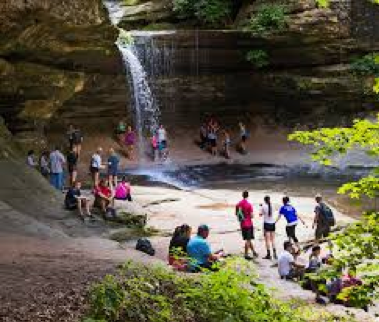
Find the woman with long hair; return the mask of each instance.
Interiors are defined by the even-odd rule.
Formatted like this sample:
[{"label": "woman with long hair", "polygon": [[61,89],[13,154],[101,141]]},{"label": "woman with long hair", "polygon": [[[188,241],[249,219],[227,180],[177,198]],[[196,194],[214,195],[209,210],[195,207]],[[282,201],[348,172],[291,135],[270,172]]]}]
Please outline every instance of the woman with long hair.
[{"label": "woman with long hair", "polygon": [[176,227],[169,246],[169,251],[168,260],[170,265],[179,270],[184,269],[188,260],[187,258],[187,245],[190,239],[192,230],[190,226],[184,223],[183,225]]},{"label": "woman with long hair", "polygon": [[264,225],[263,226],[265,242],[267,251],[267,255],[263,258],[266,259],[271,259],[271,249],[272,247],[273,255],[274,259],[277,259],[277,255],[275,245],[275,219],[273,213],[273,208],[269,196],[265,196],[264,199],[264,203],[261,207],[260,216],[263,216]]}]

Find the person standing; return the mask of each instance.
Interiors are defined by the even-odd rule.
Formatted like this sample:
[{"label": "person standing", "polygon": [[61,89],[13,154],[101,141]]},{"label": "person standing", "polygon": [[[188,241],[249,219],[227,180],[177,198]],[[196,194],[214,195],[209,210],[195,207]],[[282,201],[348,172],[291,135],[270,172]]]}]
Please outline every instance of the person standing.
[{"label": "person standing", "polygon": [[71,123],[67,132],[67,135],[69,143],[69,147],[70,151],[73,150],[76,154],[78,159],[79,159],[81,152],[81,146],[83,141],[83,137],[81,132],[80,129],[76,128],[75,128]]},{"label": "person standing", "polygon": [[158,129],[157,131],[158,143],[160,153],[160,157],[163,161],[164,160],[167,158],[167,134],[166,130],[162,124],[161,124]]},{"label": "person standing", "polygon": [[128,126],[127,131],[125,135],[125,143],[127,151],[127,155],[130,160],[133,160],[134,158],[134,149],[136,137],[135,132],[133,131],[131,126]]},{"label": "person standing", "polygon": [[152,152],[153,161],[156,162],[158,158],[158,142],[157,135],[153,134],[151,138],[151,142]]},{"label": "person standing", "polygon": [[117,185],[117,180],[118,168],[120,160],[118,156],[113,148],[110,148],[109,150],[108,167],[108,180],[111,186],[116,187]]},{"label": "person standing", "polygon": [[322,197],[318,194],[315,198],[317,205],[314,210],[315,214],[314,223],[313,221],[312,229],[316,228],[315,231],[315,239],[318,240],[323,238],[327,238],[329,236],[331,228],[331,224],[328,218],[332,218],[334,222],[334,218],[331,210],[324,202],[323,204]]},{"label": "person standing", "polygon": [[122,148],[124,137],[125,137],[126,129],[126,125],[124,121],[122,119],[118,124],[115,131],[119,142]]},{"label": "person standing", "polygon": [[50,179],[51,184],[58,190],[59,190],[63,191],[64,187],[63,176],[64,170],[64,166],[66,162],[66,160],[62,153],[60,152],[59,147],[56,147],[50,154],[49,159],[50,157],[50,164],[51,168]]},{"label": "person standing", "polygon": [[207,143],[207,127],[206,123],[203,123],[200,128],[199,137],[200,135],[200,147],[203,151],[206,147]]},{"label": "person standing", "polygon": [[231,158],[230,149],[231,141],[229,132],[226,130],[224,130],[224,139],[223,143],[224,149],[224,155],[226,159],[230,159]]},{"label": "person standing", "polygon": [[249,195],[248,191],[244,191],[242,195],[243,199],[236,205],[236,215],[240,220],[242,235],[243,239],[245,242],[245,259],[250,260],[253,258],[249,256],[249,250],[251,250],[256,259],[258,255],[254,248],[252,241],[254,238],[254,230],[252,218],[253,216],[253,207],[248,200]]},{"label": "person standing", "polygon": [[71,188],[75,184],[77,176],[77,168],[78,156],[74,147],[75,146],[73,146],[67,155],[67,166],[69,174],[69,185]]},{"label": "person standing", "polygon": [[32,168],[36,169],[38,165],[38,163],[35,159],[35,155],[34,150],[29,150],[27,156],[27,165],[31,168]]},{"label": "person standing", "polygon": [[103,150],[101,149],[103,148],[99,147],[96,152],[92,155],[91,160],[90,166],[90,170],[92,177],[94,188],[95,188],[98,186],[99,182],[100,171],[103,167],[102,163],[102,159],[101,155]]},{"label": "person standing", "polygon": [[246,154],[247,153],[246,144],[248,136],[247,130],[245,124],[241,122],[239,122],[240,138],[240,150],[242,154]]},{"label": "person standing", "polygon": [[283,196],[283,206],[280,208],[278,220],[277,218],[276,223],[280,220],[281,216],[284,216],[287,222],[286,231],[287,236],[290,242],[292,239],[295,244],[298,244],[298,239],[296,236],[296,229],[299,219],[305,226],[305,223],[300,217],[297,213],[296,209],[290,204],[290,200],[289,197],[285,196],[284,198]]},{"label": "person standing", "polygon": [[40,160],[40,171],[42,175],[46,178],[48,178],[50,173],[49,158],[49,154],[47,151],[43,151]]},{"label": "person standing", "polygon": [[212,156],[217,156],[217,132],[215,126],[211,125],[209,126],[208,135],[208,139],[211,151]]},{"label": "person standing", "polygon": [[271,253],[270,248],[272,248],[273,254],[274,259],[277,259],[277,255],[275,245],[275,218],[274,218],[272,205],[269,196],[265,196],[264,199],[264,203],[261,207],[260,215],[263,216],[263,220],[264,222],[263,227],[265,242],[267,253],[267,255],[263,258],[266,259],[271,259]]}]

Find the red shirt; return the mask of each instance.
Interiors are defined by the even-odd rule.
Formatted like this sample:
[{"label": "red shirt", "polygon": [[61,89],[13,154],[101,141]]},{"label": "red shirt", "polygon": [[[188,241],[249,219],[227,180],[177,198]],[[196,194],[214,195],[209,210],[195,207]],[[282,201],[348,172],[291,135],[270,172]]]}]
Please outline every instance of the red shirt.
[{"label": "red shirt", "polygon": [[244,215],[244,217],[245,219],[241,221],[241,228],[248,228],[253,226],[252,217],[253,212],[253,208],[251,204],[249,203],[247,199],[243,199],[238,203],[236,207],[241,209]]},{"label": "red shirt", "polygon": [[111,192],[112,193],[110,188],[102,186],[97,186],[99,187],[96,187],[95,191],[95,195],[99,195],[99,193],[100,193],[105,196],[109,198],[111,196]]}]

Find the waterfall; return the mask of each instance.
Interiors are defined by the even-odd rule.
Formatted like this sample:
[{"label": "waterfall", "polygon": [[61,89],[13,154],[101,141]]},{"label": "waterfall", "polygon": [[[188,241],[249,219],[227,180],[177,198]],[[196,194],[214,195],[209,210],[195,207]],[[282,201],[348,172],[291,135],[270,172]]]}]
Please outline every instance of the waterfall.
[{"label": "waterfall", "polygon": [[127,79],[130,86],[133,99],[133,108],[135,119],[135,126],[137,131],[138,139],[139,157],[140,161],[144,161],[146,154],[146,137],[150,137],[157,129],[159,125],[159,116],[160,112],[158,106],[155,102],[153,95],[148,82],[147,75],[136,53],[136,48],[132,45],[126,46],[120,43],[118,47],[122,55],[127,72]]},{"label": "waterfall", "polygon": [[[148,76],[138,55],[137,47],[132,44],[126,44],[122,39],[116,43],[122,56],[126,72],[127,80],[130,87],[133,100],[133,104],[132,108],[134,113],[135,125],[138,138],[138,142],[139,160],[142,161],[145,159],[147,152],[147,146],[146,142],[158,128],[160,111],[157,103],[154,98],[152,91],[149,85]],[[124,10],[121,3],[116,0],[104,0],[104,6],[108,9],[109,17],[113,25],[117,26],[121,20],[124,13]],[[153,51],[152,55],[156,54]]]}]

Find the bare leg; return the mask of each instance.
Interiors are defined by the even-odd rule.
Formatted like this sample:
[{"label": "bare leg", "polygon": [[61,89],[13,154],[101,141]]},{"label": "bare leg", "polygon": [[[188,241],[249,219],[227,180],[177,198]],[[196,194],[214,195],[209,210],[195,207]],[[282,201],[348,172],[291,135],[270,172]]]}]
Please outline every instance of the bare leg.
[{"label": "bare leg", "polygon": [[73,186],[76,181],[77,177],[77,172],[78,171],[74,170],[71,175],[71,185]]},{"label": "bare leg", "polygon": [[105,214],[106,214],[107,203],[105,199],[101,198],[100,203],[102,212]]},{"label": "bare leg", "polygon": [[90,204],[88,200],[87,199],[83,199],[82,202],[83,202],[83,206],[85,207],[87,215],[89,216],[93,216],[92,215],[90,211]]},{"label": "bare leg", "polygon": [[78,203],[78,210],[80,215],[83,220],[84,218],[84,217],[82,209],[82,200],[79,199],[77,205]]},{"label": "bare leg", "polygon": [[270,232],[265,232],[264,235],[265,243],[267,252],[269,255],[270,249]]},{"label": "bare leg", "polygon": [[81,144],[77,144],[79,145],[76,145],[76,149],[77,157],[79,158],[81,154]]}]

